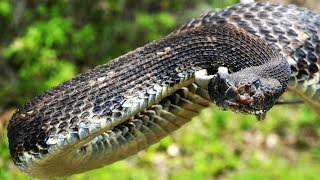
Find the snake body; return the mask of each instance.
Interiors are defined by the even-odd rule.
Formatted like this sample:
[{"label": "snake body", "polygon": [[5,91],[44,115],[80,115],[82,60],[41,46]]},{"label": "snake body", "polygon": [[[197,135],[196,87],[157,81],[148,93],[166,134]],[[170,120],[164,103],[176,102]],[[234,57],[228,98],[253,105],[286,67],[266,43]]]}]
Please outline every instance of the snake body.
[{"label": "snake body", "polygon": [[[251,114],[263,114],[272,107],[275,100],[286,90],[289,82],[289,89],[297,93],[319,113],[320,101],[319,61],[320,42],[319,38],[320,16],[312,11],[291,5],[264,3],[234,5],[222,10],[211,11],[191,21],[161,40],[146,45],[78,76],[38,96],[19,108],[13,116],[8,127],[9,147],[13,161],[23,172],[33,177],[50,177],[71,175],[106,165],[134,154],[158,141],[183,125],[213,101],[218,105]],[[205,68],[210,74],[215,74],[220,66],[226,66],[232,74],[219,74],[211,80],[207,89],[195,84],[194,72]],[[235,84],[245,90],[231,88],[230,82],[251,81],[251,73],[261,78],[247,84]],[[234,97],[239,97],[234,100],[241,101],[244,105],[231,103]],[[247,97],[247,91],[257,93],[252,97]],[[221,99],[220,92],[223,96],[226,91],[226,98],[233,97],[227,100]],[[263,99],[261,93],[262,89],[264,93]]]}]

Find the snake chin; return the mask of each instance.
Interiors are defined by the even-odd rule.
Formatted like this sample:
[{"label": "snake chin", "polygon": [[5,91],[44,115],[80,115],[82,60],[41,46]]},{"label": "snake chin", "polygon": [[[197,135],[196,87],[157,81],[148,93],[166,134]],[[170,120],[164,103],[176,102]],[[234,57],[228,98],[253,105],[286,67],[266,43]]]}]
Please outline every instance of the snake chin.
[{"label": "snake chin", "polygon": [[[218,72],[209,82],[208,86],[208,90],[211,100],[219,107],[223,110],[231,110],[235,112],[246,114],[251,114],[256,116],[258,120],[264,119],[267,112],[274,104],[276,100],[280,95],[278,89],[282,87],[276,80],[270,79],[261,78],[257,76],[253,75],[245,75],[241,76],[237,75],[237,78],[231,74],[227,74]],[[277,88],[270,88],[275,87]]]}]

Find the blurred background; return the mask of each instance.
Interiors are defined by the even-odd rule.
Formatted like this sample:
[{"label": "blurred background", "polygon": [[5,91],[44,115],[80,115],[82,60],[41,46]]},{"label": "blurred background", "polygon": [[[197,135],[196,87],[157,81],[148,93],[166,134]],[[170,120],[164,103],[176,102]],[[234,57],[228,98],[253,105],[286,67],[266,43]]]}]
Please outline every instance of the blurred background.
[{"label": "blurred background", "polygon": [[[6,133],[6,127],[10,118],[17,107],[36,95],[56,85],[100,64],[106,63],[110,60],[151,41],[161,38],[189,20],[212,8],[220,8],[237,3],[237,0],[109,0],[78,1],[74,0],[58,0],[54,1],[46,0],[0,0],[0,7],[0,179],[29,179],[15,167],[10,158]],[[193,121],[160,142],[134,156],[106,167],[63,179],[98,179],[102,178],[125,179],[273,179],[318,179],[320,170],[320,118],[302,103],[301,105],[284,105],[273,108],[265,121],[257,122],[254,117],[235,114],[230,112],[222,112],[213,107],[206,109],[197,117]],[[289,0],[276,2],[291,3],[307,7],[316,11],[320,12],[320,6],[318,0]],[[289,93],[286,97],[293,97]]]}]

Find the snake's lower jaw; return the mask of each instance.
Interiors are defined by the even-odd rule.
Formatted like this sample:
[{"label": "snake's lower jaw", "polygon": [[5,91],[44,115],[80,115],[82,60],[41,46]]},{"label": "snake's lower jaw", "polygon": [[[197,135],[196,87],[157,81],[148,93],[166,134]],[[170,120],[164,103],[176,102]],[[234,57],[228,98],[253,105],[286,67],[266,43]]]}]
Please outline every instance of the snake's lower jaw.
[{"label": "snake's lower jaw", "polygon": [[243,104],[238,101],[232,101],[225,99],[224,100],[220,100],[220,101],[214,103],[222,110],[229,110],[240,113],[245,114],[250,114],[256,116],[257,120],[264,120],[266,116],[267,110],[261,109],[255,109],[251,107],[248,105]]}]

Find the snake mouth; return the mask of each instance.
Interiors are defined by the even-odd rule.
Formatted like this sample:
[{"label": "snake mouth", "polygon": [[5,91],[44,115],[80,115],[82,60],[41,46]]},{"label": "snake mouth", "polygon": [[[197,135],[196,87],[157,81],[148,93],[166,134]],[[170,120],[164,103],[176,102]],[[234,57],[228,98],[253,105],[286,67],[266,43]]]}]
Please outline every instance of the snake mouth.
[{"label": "snake mouth", "polygon": [[265,109],[257,108],[258,103],[260,108],[263,103],[263,97],[261,96],[257,96],[251,95],[247,92],[242,90],[243,86],[242,85],[239,87],[229,87],[227,91],[225,93],[226,97],[215,102],[217,106],[221,108],[223,110],[231,110],[238,113],[248,114],[255,115],[258,120],[262,120],[265,119],[266,114],[266,110]]}]

